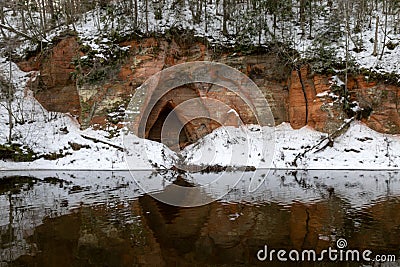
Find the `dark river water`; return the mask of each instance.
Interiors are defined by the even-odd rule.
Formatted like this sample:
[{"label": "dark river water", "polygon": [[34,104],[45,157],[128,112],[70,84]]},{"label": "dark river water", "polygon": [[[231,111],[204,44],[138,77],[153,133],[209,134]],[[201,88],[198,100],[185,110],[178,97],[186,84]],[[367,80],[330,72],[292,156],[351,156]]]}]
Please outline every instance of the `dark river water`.
[{"label": "dark river water", "polygon": [[[400,173],[391,171],[296,171],[273,170],[249,173],[221,199],[199,207],[185,208],[164,204],[143,191],[136,183],[137,179],[145,181],[147,192],[164,192],[177,176],[171,172],[157,173],[146,171],[132,173],[136,181],[130,172],[97,172],[93,171],[59,172],[50,171],[22,172],[0,172],[0,266],[322,266],[400,266],[399,256],[400,244]],[[366,259],[331,259],[326,256],[319,261],[308,258],[297,261],[296,253],[292,253],[293,258],[288,258],[288,253],[295,251],[300,254],[305,250],[314,250],[318,258],[324,250],[337,249],[339,240],[347,242],[342,250],[372,251]],[[266,179],[254,193],[247,190],[246,176],[251,174]],[[188,174],[179,176],[189,184],[214,178],[217,174]],[[260,259],[256,254],[262,255],[273,250],[285,250],[286,261],[277,260],[276,251],[272,258]],[[375,256],[385,259],[391,258],[395,262],[379,262]],[[238,174],[231,172],[232,177]]]}]

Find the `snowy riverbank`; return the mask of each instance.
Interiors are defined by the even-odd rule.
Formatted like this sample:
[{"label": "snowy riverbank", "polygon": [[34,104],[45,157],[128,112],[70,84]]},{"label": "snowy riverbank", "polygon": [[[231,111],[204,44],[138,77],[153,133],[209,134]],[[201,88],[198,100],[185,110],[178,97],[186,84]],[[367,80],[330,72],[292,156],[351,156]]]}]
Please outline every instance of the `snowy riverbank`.
[{"label": "snowy riverbank", "polygon": [[[24,123],[17,123],[12,130],[13,142],[20,146],[29,148],[40,158],[30,162],[15,162],[8,160],[0,160],[0,170],[33,169],[125,170],[130,169],[142,170],[151,169],[155,166],[162,168],[170,168],[179,160],[185,164],[193,165],[252,166],[262,168],[297,169],[400,169],[400,136],[377,133],[359,122],[353,122],[345,133],[335,139],[332,146],[326,146],[323,150],[309,149],[321,141],[327,135],[306,127],[296,130],[292,129],[289,124],[282,124],[275,127],[269,141],[269,155],[274,154],[273,160],[266,159],[262,149],[266,136],[258,133],[261,129],[257,126],[250,126],[239,128],[230,127],[220,128],[177,154],[159,143],[130,136],[129,142],[124,142],[121,129],[115,137],[109,138],[109,132],[90,129],[80,130],[80,125],[71,115],[46,111],[25,87],[30,75],[19,70],[17,66],[2,59],[0,67],[4,77],[9,77],[10,66],[12,71],[12,84],[16,91],[12,102],[13,116]],[[8,136],[8,113],[5,105],[0,105],[0,144],[6,144]],[[125,163],[128,154],[130,164]],[[265,133],[273,129],[264,128]],[[128,153],[123,149],[128,148]],[[127,143],[130,147],[124,147]]]},{"label": "snowy riverbank", "polygon": [[[293,169],[400,169],[400,137],[380,134],[370,129],[361,123],[355,121],[344,134],[335,140],[332,147],[328,146],[321,151],[311,150],[307,152],[296,161],[296,167],[293,163],[297,157],[324,138],[327,135],[306,127],[298,130],[293,130],[288,123],[275,127],[275,140],[274,157],[272,162],[264,161],[259,150],[262,146],[263,140],[247,136],[247,130],[230,127],[218,129],[195,144],[185,148],[180,154],[185,163],[191,165],[254,166],[260,168]],[[92,130],[80,131],[78,127],[72,124],[64,123],[68,125],[69,133],[63,134],[56,132],[52,135],[48,135],[49,131],[45,129],[41,130],[36,136],[43,135],[43,140],[49,141],[41,144],[42,152],[46,147],[48,152],[52,150],[56,151],[67,146],[70,142],[79,143],[83,148],[76,151],[71,147],[65,151],[66,155],[61,158],[54,160],[39,159],[31,162],[20,162],[0,161],[0,170],[31,169],[42,169],[119,170],[134,169],[139,170],[152,169],[155,165],[164,168],[171,168],[179,157],[176,153],[159,143],[134,137],[133,145],[128,149],[130,156],[130,164],[125,163],[126,153],[117,148],[123,146],[121,137],[108,140],[99,133]],[[243,146],[253,149],[246,154],[249,159],[239,162],[231,159],[243,159]],[[87,139],[81,136],[91,136],[104,141],[103,143]],[[53,123],[44,127],[55,127]],[[116,146],[110,146],[105,143],[111,143]],[[229,138],[225,133],[229,131]],[[258,127],[252,126],[253,130]],[[248,147],[248,142],[252,143]]]},{"label": "snowy riverbank", "polygon": [[[256,149],[250,154],[253,158],[248,161],[250,166],[254,166],[259,162],[258,168],[271,168],[284,169],[288,168],[315,169],[400,169],[400,136],[387,135],[381,134],[372,130],[360,122],[353,122],[345,133],[334,141],[332,146],[328,146],[320,151],[310,148],[319,143],[327,135],[314,130],[308,127],[304,127],[298,130],[293,130],[289,124],[285,123],[280,125],[275,128],[275,139],[274,158],[271,165],[261,159],[257,159],[259,152],[257,149],[262,147],[263,140],[251,139],[252,147]],[[228,165],[231,158],[229,153],[233,152],[232,158],[238,157],[234,153],[240,151],[240,147],[248,141],[243,131],[228,128],[230,138],[224,139],[219,138],[219,136],[224,136],[223,129],[218,129],[200,141],[201,146],[191,146],[186,148],[183,153],[187,158],[188,163],[195,164],[204,164],[208,161],[206,156],[202,158],[200,154],[215,147],[216,155],[215,159],[211,164]],[[294,163],[296,157],[298,157],[295,166]]]}]

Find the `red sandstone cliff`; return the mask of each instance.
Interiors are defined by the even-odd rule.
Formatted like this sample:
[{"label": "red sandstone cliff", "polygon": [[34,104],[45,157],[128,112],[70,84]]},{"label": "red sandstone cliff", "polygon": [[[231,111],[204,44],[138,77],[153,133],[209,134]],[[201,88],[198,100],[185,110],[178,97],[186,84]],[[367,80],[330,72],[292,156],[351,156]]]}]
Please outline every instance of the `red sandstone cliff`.
[{"label": "red sandstone cliff", "polygon": [[[75,36],[64,36],[55,45],[36,56],[18,64],[22,69],[28,71],[35,70],[39,72],[39,78],[31,85],[36,97],[46,109],[51,111],[68,112],[79,117],[80,122],[85,126],[96,124],[100,126],[107,124],[112,124],[107,116],[109,111],[119,105],[127,103],[137,87],[153,74],[169,66],[185,62],[199,60],[215,60],[233,67],[243,72],[253,80],[263,92],[271,107],[276,123],[290,122],[293,128],[299,128],[308,125],[320,131],[330,132],[343,122],[346,116],[340,105],[327,95],[322,93],[331,91],[331,75],[313,74],[308,66],[303,66],[298,70],[292,70],[284,64],[280,58],[272,52],[259,55],[243,55],[239,53],[224,52],[217,55],[203,44],[196,42],[188,44],[181,44],[177,42],[151,38],[126,42],[120,45],[125,46],[130,45],[130,50],[127,58],[118,67],[118,74],[110,81],[103,82],[99,84],[87,84],[77,85],[71,74],[76,69],[71,62],[84,54],[80,52],[78,43]],[[372,113],[362,120],[373,129],[383,133],[400,133],[399,87],[388,85],[383,82],[368,82],[363,75],[348,78],[348,87],[352,101],[357,101],[361,107],[371,109]],[[237,103],[236,109],[241,109],[240,103]],[[217,99],[224,96],[212,96]],[[243,108],[242,113],[247,113]]]}]

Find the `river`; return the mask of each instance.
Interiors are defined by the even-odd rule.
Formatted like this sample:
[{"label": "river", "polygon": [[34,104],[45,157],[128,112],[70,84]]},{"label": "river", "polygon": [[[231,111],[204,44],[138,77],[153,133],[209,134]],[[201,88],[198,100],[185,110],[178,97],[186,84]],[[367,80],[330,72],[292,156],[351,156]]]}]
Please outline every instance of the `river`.
[{"label": "river", "polygon": [[[377,255],[399,258],[400,240],[400,173],[392,171],[330,171],[259,170],[245,173],[234,187],[230,188],[228,193],[205,205],[190,208],[172,206],[157,200],[157,195],[164,193],[178,177],[173,171],[157,173],[150,171],[131,172],[125,171],[112,172],[90,171],[20,171],[0,173],[0,266],[254,266],[381,266],[374,262],[328,258],[318,259],[322,252],[330,248],[338,249],[338,240],[347,242],[343,250],[371,251],[370,260]],[[193,185],[200,181],[215,180],[219,173],[179,174],[179,180]],[[317,254],[317,260],[296,261],[296,253],[288,254],[295,250],[301,254],[305,250],[313,250]],[[279,260],[275,252],[272,258],[260,259],[257,254],[264,255],[265,250],[286,250],[286,262]],[[249,192],[247,179],[256,176],[263,183],[255,192]],[[198,192],[212,198],[218,188],[208,188]],[[382,266],[398,266],[398,260]],[[238,172],[230,172],[226,176],[238,177]],[[139,184],[144,181],[145,186]]]}]

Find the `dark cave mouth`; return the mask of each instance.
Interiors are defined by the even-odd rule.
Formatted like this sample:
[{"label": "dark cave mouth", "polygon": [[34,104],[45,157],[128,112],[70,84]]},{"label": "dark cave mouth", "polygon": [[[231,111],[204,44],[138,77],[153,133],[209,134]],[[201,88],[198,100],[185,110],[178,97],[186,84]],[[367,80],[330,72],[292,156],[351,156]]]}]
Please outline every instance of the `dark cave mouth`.
[{"label": "dark cave mouth", "polygon": [[[161,143],[163,143],[171,149],[175,151],[179,151],[186,146],[193,143],[189,140],[187,125],[183,125],[176,113],[170,105],[166,105],[162,109],[155,122],[148,132],[147,139]],[[168,116],[173,116],[169,119],[171,123],[168,126],[168,130],[165,135],[163,141],[161,136],[164,123]],[[179,134],[179,138],[175,138],[178,136]]]},{"label": "dark cave mouth", "polygon": [[[184,124],[182,122],[179,116],[170,104],[166,104],[159,113],[157,119],[148,131],[146,138],[150,140],[162,143],[174,151],[178,152],[184,148],[194,143],[198,140],[222,125],[216,121],[209,118],[198,118],[191,120]],[[168,127],[164,123],[168,116],[171,116]],[[168,130],[164,129],[163,138],[162,136],[163,127],[167,127]]]}]

